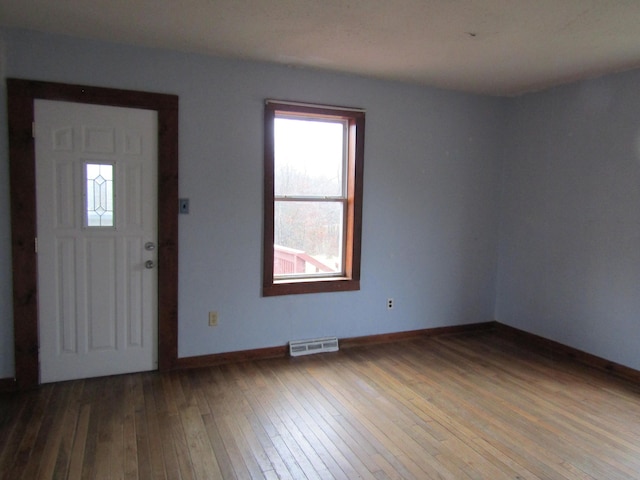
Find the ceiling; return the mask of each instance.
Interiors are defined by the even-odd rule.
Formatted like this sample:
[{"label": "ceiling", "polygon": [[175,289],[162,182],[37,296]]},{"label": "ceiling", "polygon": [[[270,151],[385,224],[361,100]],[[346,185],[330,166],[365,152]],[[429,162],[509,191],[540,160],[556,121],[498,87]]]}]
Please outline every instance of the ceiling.
[{"label": "ceiling", "polygon": [[0,25],[143,46],[158,47],[225,57],[273,62],[299,67],[316,68],[490,95],[515,95],[599,75],[640,67],[640,0],[89,0],[0,0]]}]

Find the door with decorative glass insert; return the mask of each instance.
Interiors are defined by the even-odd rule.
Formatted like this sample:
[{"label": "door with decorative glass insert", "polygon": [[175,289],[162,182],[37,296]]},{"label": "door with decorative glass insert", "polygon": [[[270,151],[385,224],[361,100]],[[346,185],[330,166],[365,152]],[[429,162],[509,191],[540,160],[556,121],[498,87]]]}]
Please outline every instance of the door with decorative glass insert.
[{"label": "door with decorative glass insert", "polygon": [[40,376],[41,383],[157,369],[157,272],[155,268],[157,227],[157,113],[153,111],[43,100],[35,100],[35,131],[37,202],[37,227]]}]

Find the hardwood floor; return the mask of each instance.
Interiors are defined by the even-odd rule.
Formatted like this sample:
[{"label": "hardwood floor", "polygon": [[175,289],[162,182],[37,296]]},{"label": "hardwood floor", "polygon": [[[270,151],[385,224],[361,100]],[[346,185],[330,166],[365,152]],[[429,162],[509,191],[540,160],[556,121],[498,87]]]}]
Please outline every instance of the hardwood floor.
[{"label": "hardwood floor", "polygon": [[538,351],[524,349],[498,333],[488,333],[433,337],[392,344],[354,348],[336,353],[291,359],[264,360],[167,374],[147,373],[46,385],[33,392],[0,395],[0,476],[4,479],[69,478],[73,479],[354,478],[383,479],[640,479],[640,387],[564,359],[548,358]]}]

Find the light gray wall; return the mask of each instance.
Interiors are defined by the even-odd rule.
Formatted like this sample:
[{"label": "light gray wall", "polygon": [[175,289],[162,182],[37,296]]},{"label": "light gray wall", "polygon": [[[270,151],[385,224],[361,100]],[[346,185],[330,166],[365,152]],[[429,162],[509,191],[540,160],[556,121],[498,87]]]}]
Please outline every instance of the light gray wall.
[{"label": "light gray wall", "polygon": [[585,82],[515,99],[510,107],[508,127],[504,135],[504,171],[496,320],[640,370],[640,70]]},{"label": "light gray wall", "polygon": [[[486,321],[493,319],[497,257],[500,151],[506,101],[328,73],[81,40],[17,30],[0,30],[0,47],[6,54],[2,76],[172,93],[180,96],[180,195],[191,199],[191,214],[180,216],[179,325],[179,353],[181,357],[281,345],[289,340],[328,335],[350,337]],[[262,111],[265,97],[360,107],[367,109],[361,291],[261,298],[262,160]],[[12,328],[9,260],[8,171],[7,145],[4,133],[0,138],[0,202],[0,332],[0,378],[13,376]],[[219,311],[219,327],[207,327],[207,311]],[[6,111],[5,85],[2,86],[0,110]],[[386,298],[395,298],[395,309],[386,311]],[[0,131],[6,132],[6,115],[1,115]]]}]

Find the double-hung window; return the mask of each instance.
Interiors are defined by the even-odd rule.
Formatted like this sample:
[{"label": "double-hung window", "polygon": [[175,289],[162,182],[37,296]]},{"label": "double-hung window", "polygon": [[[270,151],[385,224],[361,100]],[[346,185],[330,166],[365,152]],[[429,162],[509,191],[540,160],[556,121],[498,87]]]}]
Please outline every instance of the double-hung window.
[{"label": "double-hung window", "polygon": [[360,278],[360,249],[362,225],[362,175],[364,152],[364,131],[365,115],[362,110],[285,102],[267,101],[265,109],[264,234],[263,296],[301,293],[358,290]]}]

